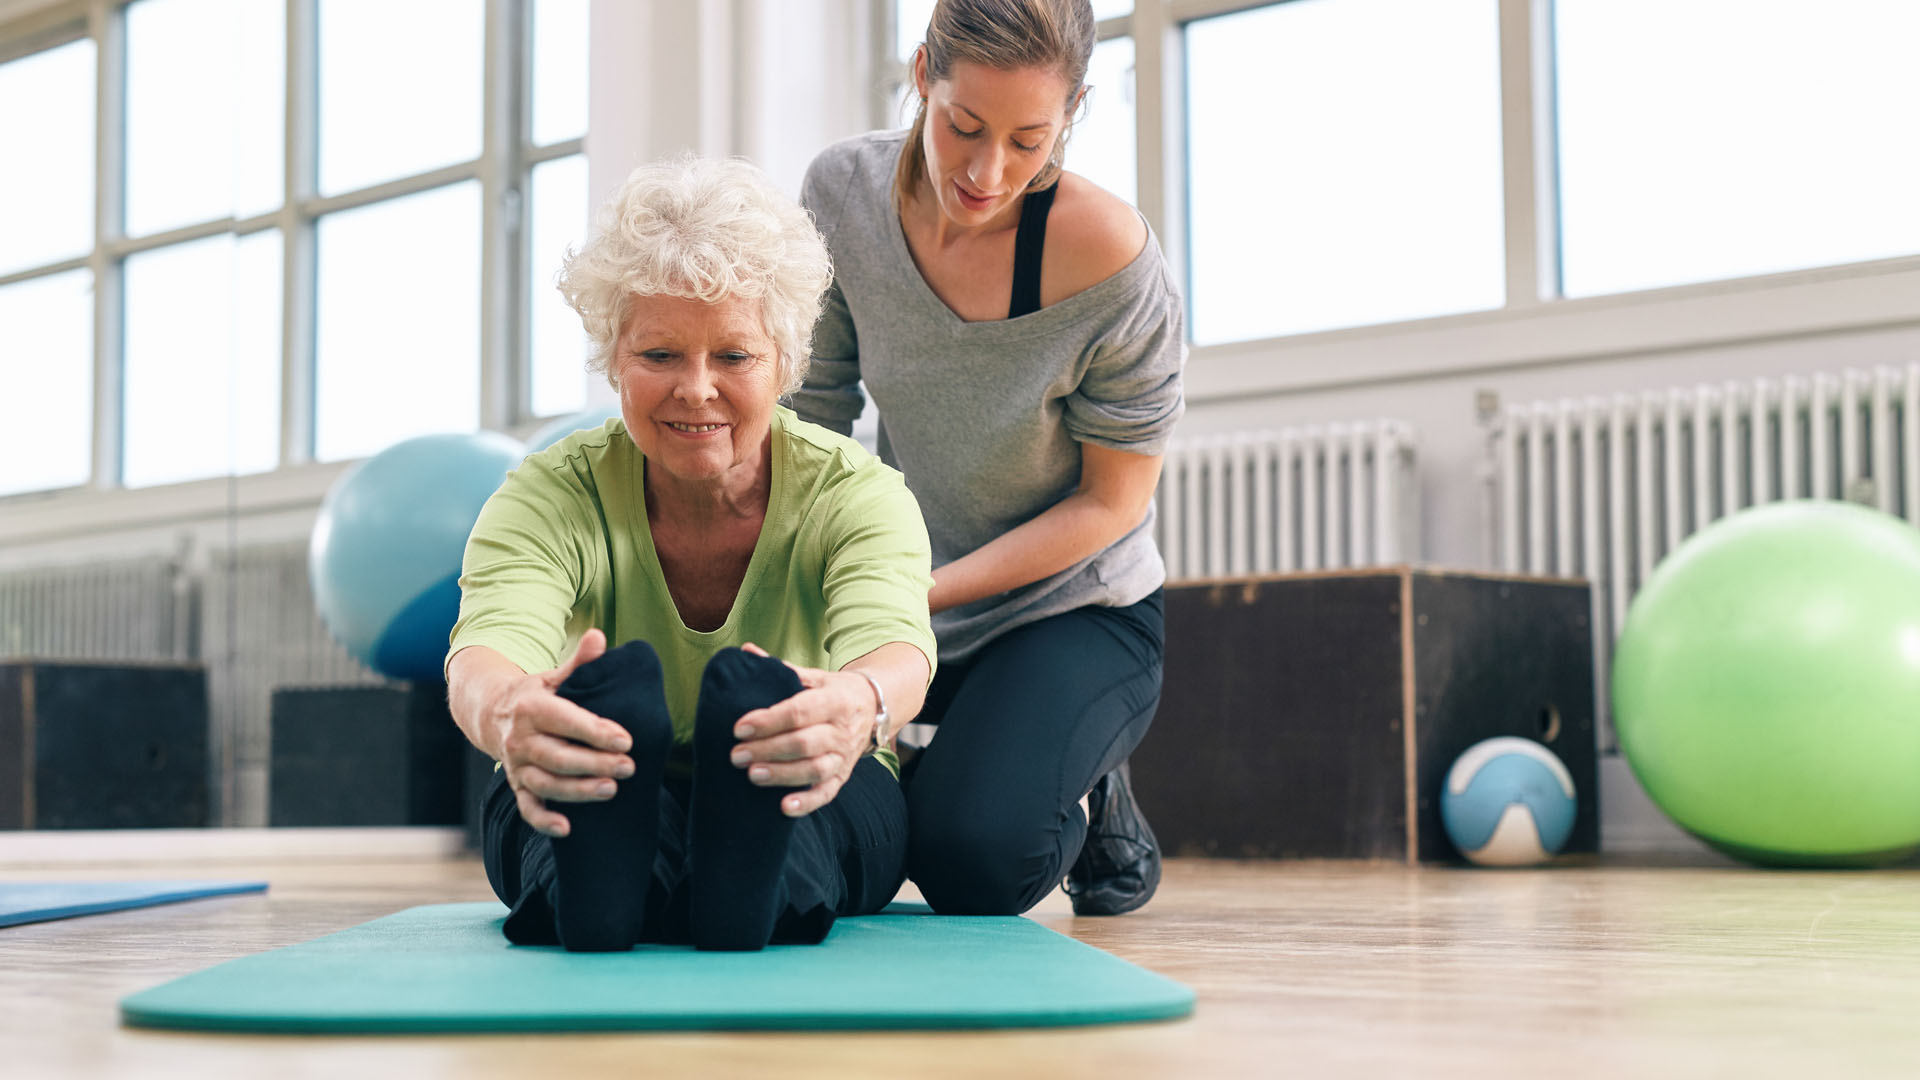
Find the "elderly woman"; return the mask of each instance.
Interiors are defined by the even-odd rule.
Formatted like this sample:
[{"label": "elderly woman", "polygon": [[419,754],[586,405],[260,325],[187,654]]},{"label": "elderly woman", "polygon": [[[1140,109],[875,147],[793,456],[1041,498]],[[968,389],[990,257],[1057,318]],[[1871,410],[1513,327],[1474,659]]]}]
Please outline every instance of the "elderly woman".
[{"label": "elderly woman", "polygon": [[747,163],[686,159],[639,168],[603,210],[594,240],[567,260],[560,285],[594,341],[592,365],[618,391],[622,416],[529,456],[485,506],[468,543],[447,668],[452,713],[470,741],[502,764],[484,807],[484,862],[495,893],[513,908],[504,926],[510,941],[604,952],[647,940],[734,950],[822,940],[835,918],[879,909],[903,882],[907,820],[889,737],[920,708],[936,651],[929,624],[930,551],[925,526],[900,476],[847,439],[798,419],[776,401],[800,384],[830,265],[810,218]]}]

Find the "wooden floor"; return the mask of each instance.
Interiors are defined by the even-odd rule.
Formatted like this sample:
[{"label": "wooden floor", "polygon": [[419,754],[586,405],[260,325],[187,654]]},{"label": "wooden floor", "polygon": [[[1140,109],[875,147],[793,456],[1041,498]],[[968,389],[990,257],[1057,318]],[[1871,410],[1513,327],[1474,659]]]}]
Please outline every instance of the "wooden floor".
[{"label": "wooden floor", "polygon": [[10,880],[191,876],[269,878],[272,892],[0,930],[0,1076],[433,1077],[640,1075],[970,1077],[1447,1076],[1846,1076],[1920,1074],[1920,871],[1774,873],[1721,866],[1587,865],[1540,871],[1483,871],[1317,863],[1171,862],[1158,899],[1142,913],[1110,920],[1074,919],[1058,895],[1034,913],[1038,921],[1195,986],[1200,1002],[1192,1019],[1160,1024],[1012,1033],[591,1035],[363,1038],[217,1036],[125,1030],[116,1024],[120,996],[238,955],[301,941],[416,904],[489,898],[479,866],[468,859],[341,859],[0,868]]}]

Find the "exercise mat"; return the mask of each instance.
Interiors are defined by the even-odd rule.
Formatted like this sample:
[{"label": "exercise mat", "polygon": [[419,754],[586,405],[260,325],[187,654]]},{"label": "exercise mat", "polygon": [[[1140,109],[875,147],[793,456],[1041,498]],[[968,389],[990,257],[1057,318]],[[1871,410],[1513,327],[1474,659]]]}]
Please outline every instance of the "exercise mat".
[{"label": "exercise mat", "polygon": [[265,891],[266,882],[191,880],[154,880],[148,881],[58,882],[22,882],[0,883],[0,927],[81,916],[230,894]]},{"label": "exercise mat", "polygon": [[556,947],[510,946],[499,929],[506,909],[495,902],[417,907],[302,944],[239,958],[131,996],[122,1001],[122,1019],[132,1026],[209,1030],[302,1033],[453,1032],[594,1030],[907,1029],[1045,1027],[1168,1019],[1191,1013],[1195,996],[1187,987],[1020,917],[944,917],[897,906],[880,915],[842,919],[820,946],[772,946],[761,952],[698,952],[688,947],[642,946],[625,953],[569,953]]}]

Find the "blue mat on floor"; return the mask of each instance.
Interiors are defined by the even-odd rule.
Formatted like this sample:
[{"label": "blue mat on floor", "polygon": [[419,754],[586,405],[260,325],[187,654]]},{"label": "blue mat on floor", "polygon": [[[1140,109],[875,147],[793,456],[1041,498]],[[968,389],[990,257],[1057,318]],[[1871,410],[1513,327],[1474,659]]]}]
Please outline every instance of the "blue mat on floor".
[{"label": "blue mat on floor", "polygon": [[755,953],[698,952],[686,947],[642,946],[630,952],[589,954],[507,944],[500,929],[505,909],[495,902],[418,907],[306,943],[240,958],[128,997],[122,1003],[122,1019],[133,1026],[253,1032],[324,1033],[606,1030],[893,1029],[1041,1027],[1168,1019],[1191,1013],[1195,994],[1185,986],[1019,917],[945,917],[895,908],[879,915],[841,920],[820,946],[775,946]]},{"label": "blue mat on floor", "polygon": [[192,880],[152,880],[108,882],[38,882],[0,883],[0,927],[129,909],[222,895],[265,891],[267,882]]}]

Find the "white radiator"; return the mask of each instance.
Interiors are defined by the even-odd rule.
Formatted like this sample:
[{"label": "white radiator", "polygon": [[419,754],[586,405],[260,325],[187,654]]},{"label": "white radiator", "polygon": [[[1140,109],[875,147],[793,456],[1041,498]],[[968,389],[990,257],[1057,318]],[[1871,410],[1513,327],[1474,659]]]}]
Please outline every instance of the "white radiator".
[{"label": "white radiator", "polygon": [[1157,495],[1156,537],[1173,582],[1228,576],[1388,564],[1417,559],[1419,517],[1413,431],[1395,420],[1198,436],[1174,440],[1166,456]]},{"label": "white radiator", "polygon": [[1920,365],[1748,381],[1598,398],[1544,402],[1508,408],[1490,431],[1498,564],[1509,571],[1584,577],[1593,582],[1597,691],[1606,717],[1610,652],[1632,597],[1664,555],[1695,531],[1744,507],[1795,498],[1846,499],[1865,503],[1920,524]]},{"label": "white radiator", "polygon": [[216,822],[231,825],[265,825],[270,693],[280,686],[380,684],[383,680],[357,663],[330,637],[316,615],[307,578],[307,544],[296,542],[178,555],[14,571],[0,575],[0,656],[102,661],[197,660],[207,665],[210,721],[209,743],[219,804],[212,808]]}]

